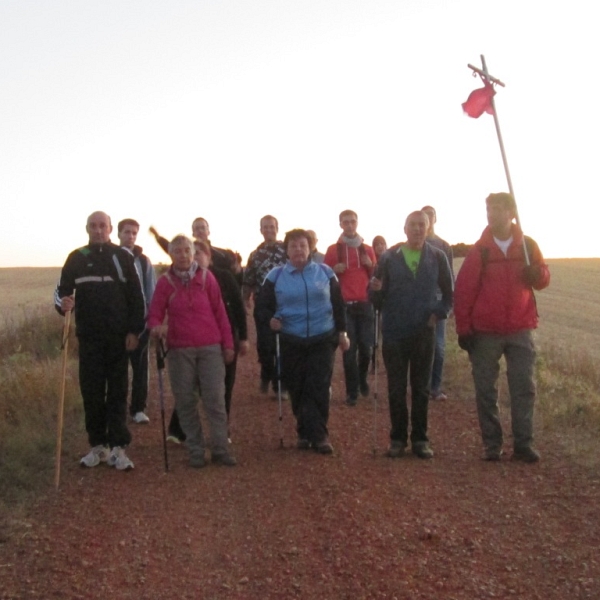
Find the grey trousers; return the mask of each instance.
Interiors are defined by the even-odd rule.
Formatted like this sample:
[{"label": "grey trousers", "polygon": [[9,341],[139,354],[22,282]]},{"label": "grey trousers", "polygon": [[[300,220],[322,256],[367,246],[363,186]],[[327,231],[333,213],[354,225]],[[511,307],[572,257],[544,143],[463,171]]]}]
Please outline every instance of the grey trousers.
[{"label": "grey trousers", "polygon": [[176,404],[176,408],[182,429],[186,436],[186,443],[191,455],[204,455],[205,442],[198,410],[198,391],[200,387],[203,406],[210,430],[211,451],[213,456],[226,454],[228,450],[227,425],[227,417],[225,409],[224,390],[225,367],[220,344],[200,347],[176,348],[169,349],[168,360],[169,377]]},{"label": "grey trousers", "polygon": [[478,416],[484,448],[492,450],[501,450],[503,443],[503,433],[499,417],[498,396],[499,361],[504,354],[506,362],[511,411],[511,420],[514,448],[519,449],[531,446],[533,439],[533,417],[536,388],[534,379],[535,351],[532,333],[529,329],[508,335],[476,334],[470,357],[475,388]]}]

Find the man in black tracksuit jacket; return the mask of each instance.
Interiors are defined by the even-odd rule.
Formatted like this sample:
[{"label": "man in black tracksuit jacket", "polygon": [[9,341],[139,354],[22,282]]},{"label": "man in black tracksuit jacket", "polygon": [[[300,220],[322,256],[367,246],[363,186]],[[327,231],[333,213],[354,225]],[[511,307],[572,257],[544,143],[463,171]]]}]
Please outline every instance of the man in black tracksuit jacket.
[{"label": "man in black tracksuit jacket", "polygon": [[132,469],[133,465],[122,449],[130,443],[131,437],[126,424],[126,414],[128,383],[128,351],[134,350],[138,342],[138,337],[144,329],[144,298],[131,254],[124,249],[110,242],[111,224],[110,217],[102,212],[96,212],[88,217],[86,228],[89,235],[89,244],[72,252],[65,262],[55,294],[55,306],[61,315],[74,308],[77,335],[79,343],[79,370],[80,388],[83,399],[86,425],[91,451],[81,461],[82,465],[92,467],[104,461],[121,470]]}]

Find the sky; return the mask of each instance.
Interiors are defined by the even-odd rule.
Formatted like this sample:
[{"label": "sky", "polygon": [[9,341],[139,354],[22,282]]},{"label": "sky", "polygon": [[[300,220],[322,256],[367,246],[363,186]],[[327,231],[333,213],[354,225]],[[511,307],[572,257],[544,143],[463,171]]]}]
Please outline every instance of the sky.
[{"label": "sky", "polygon": [[485,56],[489,72],[507,85],[497,90],[496,105],[523,230],[537,240],[546,257],[598,257],[597,222],[600,215],[598,185],[600,113],[596,105],[600,86],[592,68],[600,47],[594,3],[587,0],[558,1],[506,0],[496,3],[467,0],[52,0],[0,0],[0,266],[61,266],[69,252],[87,242],[85,223],[90,212],[103,209],[116,222],[130,216],[142,224],[138,241],[154,262],[169,261],[146,231],[152,224],[166,237],[191,232],[191,221],[199,215],[209,220],[212,244],[237,250],[245,259],[261,240],[258,220],[267,213],[278,217],[281,233],[297,226],[316,230],[322,251],[340,235],[338,212],[350,208],[359,214],[359,232],[368,244],[379,233],[391,244],[404,240],[403,225],[408,213],[430,203],[438,210],[436,232],[451,243],[474,243],[485,226],[485,197],[491,192],[508,190],[492,116],[469,119],[460,106],[481,83],[466,66]]}]

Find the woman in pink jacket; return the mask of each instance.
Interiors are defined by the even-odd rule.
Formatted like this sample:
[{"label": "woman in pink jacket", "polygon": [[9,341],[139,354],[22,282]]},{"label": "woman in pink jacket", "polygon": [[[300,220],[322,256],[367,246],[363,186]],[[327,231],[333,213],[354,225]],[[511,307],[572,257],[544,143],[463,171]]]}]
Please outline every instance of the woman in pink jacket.
[{"label": "woman in pink jacket", "polygon": [[[166,338],[169,349],[168,356],[168,365],[171,388],[175,397],[177,411],[190,455],[190,466],[197,468],[205,467],[205,442],[198,410],[198,383],[200,384],[203,406],[209,424],[211,445],[211,459],[213,463],[234,466],[237,460],[228,453],[227,424],[224,396],[225,365],[234,359],[234,348],[231,329],[218,285],[213,275],[206,269],[200,268],[193,259],[194,251],[193,242],[184,235],[178,235],[169,243],[169,252],[173,264],[165,275],[159,279],[149,309],[147,324],[154,338]],[[168,315],[168,327],[162,323]]]}]

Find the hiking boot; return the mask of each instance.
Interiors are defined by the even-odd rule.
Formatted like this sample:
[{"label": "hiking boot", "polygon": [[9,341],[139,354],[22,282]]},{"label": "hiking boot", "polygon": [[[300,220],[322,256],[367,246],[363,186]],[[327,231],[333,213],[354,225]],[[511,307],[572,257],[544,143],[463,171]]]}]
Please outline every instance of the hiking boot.
[{"label": "hiking boot", "polygon": [[368,396],[370,392],[370,388],[368,383],[365,378],[365,380],[360,382],[359,387],[361,396],[366,397]]},{"label": "hiking boot", "polygon": [[333,446],[329,443],[330,442],[326,440],[324,441],[319,443],[315,445],[315,450],[320,454],[326,455],[330,455],[333,454]]},{"label": "hiking boot", "polygon": [[537,451],[530,447],[525,447],[523,448],[515,448],[512,456],[511,460],[524,462],[527,463],[534,463],[540,461],[540,455]]},{"label": "hiking boot", "polygon": [[490,462],[496,462],[501,460],[502,453],[502,449],[491,448],[487,448],[484,452],[482,456],[482,460]]},{"label": "hiking boot", "polygon": [[299,438],[297,441],[296,448],[300,450],[309,450],[312,446],[311,442],[307,439],[305,439]]},{"label": "hiking boot", "polygon": [[357,399],[356,397],[348,396],[346,398],[346,405],[351,406],[356,406],[357,404]]},{"label": "hiking boot", "polygon": [[412,453],[416,455],[418,458],[425,459],[429,459],[433,458],[434,454],[428,442],[424,441],[419,441],[421,442],[416,442],[412,444]]},{"label": "hiking boot", "polygon": [[106,462],[109,457],[109,450],[106,446],[102,445],[98,445],[93,447],[85,456],[81,458],[80,465],[90,468],[97,466],[102,462]]},{"label": "hiking boot", "polygon": [[227,453],[212,455],[211,460],[212,464],[227,466],[237,466],[237,460],[231,455]]},{"label": "hiking boot", "polygon": [[136,413],[132,417],[133,422],[137,424],[148,424],[150,420],[149,421],[149,417],[142,411],[140,411]]},{"label": "hiking boot", "polygon": [[133,462],[128,458],[123,447],[115,446],[111,450],[107,460],[107,464],[112,467],[114,467],[118,470],[123,471],[133,470],[134,466]]},{"label": "hiking boot", "polygon": [[386,451],[386,456],[393,458],[398,458],[402,457],[405,453],[405,444],[401,442],[397,441],[392,441],[390,446],[387,452]]},{"label": "hiking boot", "polygon": [[189,463],[192,468],[202,468],[206,466],[206,463],[205,458],[203,453],[201,454],[192,454],[190,457],[190,461]]}]

